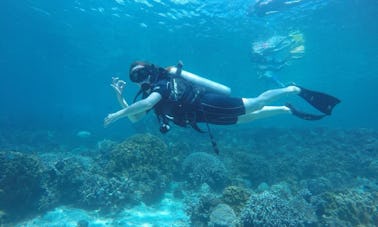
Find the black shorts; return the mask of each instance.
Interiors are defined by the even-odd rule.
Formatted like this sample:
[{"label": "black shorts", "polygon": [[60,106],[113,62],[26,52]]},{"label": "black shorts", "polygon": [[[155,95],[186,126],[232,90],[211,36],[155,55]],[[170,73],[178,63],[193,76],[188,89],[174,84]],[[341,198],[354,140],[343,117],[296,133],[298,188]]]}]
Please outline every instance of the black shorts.
[{"label": "black shorts", "polygon": [[222,125],[234,124],[238,121],[238,116],[245,114],[245,108],[242,99],[238,98],[221,95],[213,94],[204,94],[200,99],[198,105],[199,105],[197,115],[197,122],[205,122]]}]

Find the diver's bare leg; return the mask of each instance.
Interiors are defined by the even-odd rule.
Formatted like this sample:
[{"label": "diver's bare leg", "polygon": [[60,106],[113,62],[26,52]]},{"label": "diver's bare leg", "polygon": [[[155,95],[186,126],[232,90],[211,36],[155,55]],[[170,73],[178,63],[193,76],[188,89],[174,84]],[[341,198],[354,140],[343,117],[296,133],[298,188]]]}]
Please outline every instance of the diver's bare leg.
[{"label": "diver's bare leg", "polygon": [[291,112],[289,108],[285,106],[264,106],[264,107],[260,109],[250,113],[248,113],[244,115],[239,116],[238,119],[237,124],[250,122],[251,121],[264,118],[270,117],[283,114],[291,114]]},{"label": "diver's bare leg", "polygon": [[296,86],[288,86],[288,87],[277,89],[269,90],[264,92],[257,97],[255,98],[243,98],[243,103],[245,107],[246,113],[246,114],[259,110],[273,101],[278,98],[291,94],[299,94],[300,92],[300,88]]}]

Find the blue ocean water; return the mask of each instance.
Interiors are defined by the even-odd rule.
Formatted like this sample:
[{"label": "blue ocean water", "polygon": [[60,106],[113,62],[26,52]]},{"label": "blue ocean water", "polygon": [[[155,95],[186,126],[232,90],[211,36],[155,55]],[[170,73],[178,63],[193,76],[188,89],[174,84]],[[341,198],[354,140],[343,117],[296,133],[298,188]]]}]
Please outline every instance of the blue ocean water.
[{"label": "blue ocean water", "polygon": [[[303,86],[332,94],[342,100],[331,116],[320,121],[310,122],[287,116],[281,116],[249,123],[246,127],[257,128],[275,127],[284,129],[299,127],[312,128],[325,127],[349,130],[359,128],[378,129],[378,121],[375,116],[378,112],[376,88],[378,84],[378,27],[377,23],[378,5],[376,0],[302,0],[299,4],[283,8],[278,8],[278,12],[263,16],[258,16],[254,10],[255,0],[105,0],[101,1],[83,0],[50,1],[46,0],[31,0],[19,1],[3,0],[0,4],[0,130],[3,135],[9,134],[15,140],[29,137],[19,132],[30,132],[47,131],[53,136],[59,133],[60,141],[77,142],[80,132],[88,132],[91,140],[84,142],[84,146],[93,147],[96,142],[105,139],[120,140],[136,133],[158,132],[158,125],[152,115],[143,122],[133,125],[125,119],[108,128],[103,128],[103,120],[106,115],[119,109],[115,95],[110,86],[112,76],[118,76],[126,80],[126,97],[130,102],[139,88],[128,80],[127,74],[130,63],[136,60],[146,60],[161,66],[175,65],[181,59],[184,63],[184,69],[230,86],[235,96],[254,97],[273,86],[260,78],[250,56],[252,43],[277,35],[286,35],[294,31],[300,31],[304,38],[305,52],[303,57],[292,62],[279,71],[277,77],[285,84],[294,82]],[[3,147],[12,148],[3,140]],[[38,144],[39,148],[53,145]]]},{"label": "blue ocean water", "polygon": [[[231,86],[237,96],[252,97],[266,89],[258,79],[249,57],[252,42],[273,34],[287,33],[291,30],[300,30],[305,36],[306,53],[304,58],[283,70],[280,77],[284,81],[296,83],[333,94],[341,99],[342,103],[335,111],[335,116],[320,123],[337,127],[370,127],[378,125],[373,115],[377,112],[375,87],[377,83],[377,26],[375,22],[378,6],[374,0],[360,1],[307,1],[302,5],[285,10],[270,17],[258,17],[250,12],[254,1],[117,1],[72,1],[56,2],[36,0],[32,1],[3,1],[1,9],[0,69],[1,75],[0,91],[2,127],[40,127],[65,129],[82,128],[102,131],[102,120],[107,113],[114,112],[117,106],[113,93],[109,86],[112,76],[118,75],[127,80],[127,71],[131,61],[143,59],[164,66],[175,65],[178,60],[183,60],[185,69]],[[129,84],[127,88],[129,99],[135,94],[136,86]],[[302,124],[296,119],[289,119],[287,125]]]}]

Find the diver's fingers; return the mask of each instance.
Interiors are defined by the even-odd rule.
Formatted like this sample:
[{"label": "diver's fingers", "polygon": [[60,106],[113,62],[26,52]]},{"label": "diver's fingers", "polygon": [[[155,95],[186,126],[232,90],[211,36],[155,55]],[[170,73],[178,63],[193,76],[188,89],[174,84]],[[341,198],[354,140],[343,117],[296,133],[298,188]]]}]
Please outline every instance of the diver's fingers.
[{"label": "diver's fingers", "polygon": [[117,83],[119,81],[119,77],[112,77],[112,83]]},{"label": "diver's fingers", "polygon": [[121,80],[119,81],[118,81],[117,86],[121,92],[122,91],[123,91],[125,87],[126,83],[125,81]]},{"label": "diver's fingers", "polygon": [[109,126],[113,121],[112,117],[111,116],[113,115],[109,114],[107,115],[109,116],[105,117],[104,122],[104,126],[105,128]]},{"label": "diver's fingers", "polygon": [[121,88],[113,84],[110,85],[118,95],[122,95],[123,89],[124,88]]},{"label": "diver's fingers", "polygon": [[126,82],[122,80],[119,80],[117,84],[118,84],[119,87],[124,87],[126,84]]}]

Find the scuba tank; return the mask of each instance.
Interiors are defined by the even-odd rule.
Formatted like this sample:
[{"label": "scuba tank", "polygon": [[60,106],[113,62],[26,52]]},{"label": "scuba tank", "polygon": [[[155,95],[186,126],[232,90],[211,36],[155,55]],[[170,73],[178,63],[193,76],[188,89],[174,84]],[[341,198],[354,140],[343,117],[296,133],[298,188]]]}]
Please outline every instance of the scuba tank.
[{"label": "scuba tank", "polygon": [[208,91],[229,96],[231,93],[231,88],[228,87],[224,85],[199,76],[190,72],[183,70],[179,67],[179,69],[176,67],[171,67],[167,69],[169,73],[173,76],[179,76],[192,83],[197,86],[204,88]]}]

